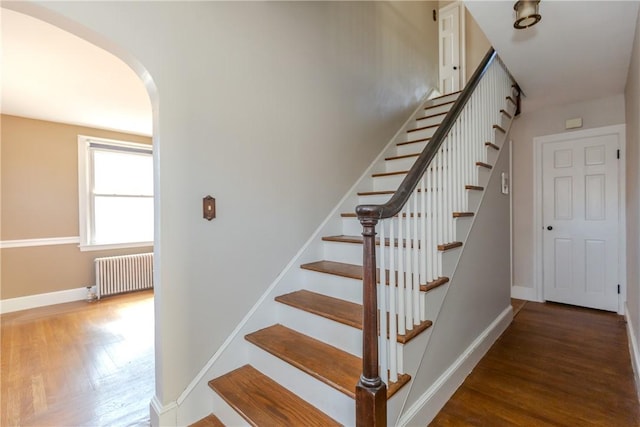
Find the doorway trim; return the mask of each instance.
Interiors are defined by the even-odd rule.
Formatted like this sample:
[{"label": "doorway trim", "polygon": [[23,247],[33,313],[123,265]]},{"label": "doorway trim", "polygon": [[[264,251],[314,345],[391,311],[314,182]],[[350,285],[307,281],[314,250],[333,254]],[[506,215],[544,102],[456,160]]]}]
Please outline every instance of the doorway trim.
[{"label": "doorway trim", "polygon": [[618,172],[618,219],[619,223],[618,232],[618,249],[619,253],[618,268],[618,276],[620,287],[620,293],[618,297],[618,314],[624,314],[626,298],[626,222],[625,159],[626,146],[625,133],[625,124],[607,126],[570,132],[548,135],[533,138],[534,159],[533,178],[534,201],[533,206],[533,234],[534,238],[533,265],[533,276],[535,297],[537,301],[544,301],[543,276],[543,246],[542,242],[543,236],[542,211],[543,200],[542,195],[542,147],[544,143],[565,141],[575,139],[611,135],[616,135],[619,143],[620,157]]}]

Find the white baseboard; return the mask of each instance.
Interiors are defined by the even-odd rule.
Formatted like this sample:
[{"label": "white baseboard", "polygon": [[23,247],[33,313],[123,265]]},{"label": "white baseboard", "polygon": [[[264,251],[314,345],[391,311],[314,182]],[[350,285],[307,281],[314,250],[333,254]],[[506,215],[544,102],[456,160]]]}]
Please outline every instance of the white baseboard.
[{"label": "white baseboard", "polygon": [[486,328],[456,360],[414,404],[404,412],[398,421],[399,426],[427,425],[431,422],[477,364],[513,320],[513,311],[510,305]]},{"label": "white baseboard", "polygon": [[162,405],[155,394],[150,403],[150,423],[152,427],[158,427],[169,426],[173,427],[177,426],[177,404],[173,401],[167,405]]},{"label": "white baseboard", "polygon": [[39,307],[82,300],[85,299],[87,295],[87,289],[83,287],[60,291],[33,295],[2,300],[0,300],[0,314],[2,314]]},{"label": "white baseboard", "polygon": [[535,288],[515,285],[511,286],[511,297],[517,299],[540,302],[537,297]]},{"label": "white baseboard", "polygon": [[640,351],[636,337],[633,323],[629,317],[629,312],[627,304],[625,302],[625,318],[627,327],[628,343],[629,347],[630,355],[634,376],[636,387],[637,394],[640,401]]}]

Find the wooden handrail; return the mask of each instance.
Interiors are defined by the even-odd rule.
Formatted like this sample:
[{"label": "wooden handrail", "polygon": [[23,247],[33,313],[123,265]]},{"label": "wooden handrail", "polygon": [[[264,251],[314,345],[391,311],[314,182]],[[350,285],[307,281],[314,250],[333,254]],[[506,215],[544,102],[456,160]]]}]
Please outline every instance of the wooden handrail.
[{"label": "wooden handrail", "polygon": [[[429,142],[426,148],[419,156],[396,191],[387,203],[379,205],[360,205],[356,207],[356,214],[363,228],[363,372],[356,387],[356,427],[386,426],[386,406],[387,394],[386,385],[379,376],[378,359],[378,313],[376,269],[375,228],[379,220],[390,218],[399,213],[407,202],[442,145],[451,129],[482,78],[489,68],[497,55],[494,49],[490,48],[468,83],[460,94]],[[520,89],[512,78],[516,89],[520,94]]]}]

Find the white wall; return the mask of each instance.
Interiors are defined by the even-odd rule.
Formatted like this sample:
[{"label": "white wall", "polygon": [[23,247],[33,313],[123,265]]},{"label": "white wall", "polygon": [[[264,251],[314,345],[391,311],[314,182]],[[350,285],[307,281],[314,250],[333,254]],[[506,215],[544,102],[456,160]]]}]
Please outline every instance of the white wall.
[{"label": "white wall", "polygon": [[[512,174],[513,202],[513,285],[522,288],[534,288],[534,269],[533,261],[534,245],[533,212],[534,195],[533,188],[533,138],[546,135],[565,133],[565,119],[583,117],[583,129],[595,128],[625,122],[625,97],[621,94],[610,97],[572,104],[548,107],[520,115],[514,122],[511,133],[513,144],[513,169]],[[528,102],[523,98],[523,103]]]},{"label": "white wall", "polygon": [[[141,73],[147,72],[157,93],[153,93],[157,178],[156,256],[158,260],[156,302],[156,366],[157,398],[163,406],[174,401],[304,242],[399,127],[426,92],[437,85],[437,24],[430,18],[435,2],[43,2],[2,4],[26,11],[71,31],[115,53]],[[201,198],[208,194],[216,198],[218,218],[210,222],[201,219]]]},{"label": "white wall", "polygon": [[625,89],[626,113],[626,133],[627,137],[626,154],[626,213],[627,235],[627,303],[628,311],[627,316],[629,331],[633,334],[629,338],[636,346],[632,348],[632,358],[636,372],[636,384],[640,392],[640,383],[638,379],[638,373],[640,361],[637,345],[640,340],[640,274],[639,270],[640,254],[640,164],[640,32],[640,15],[639,13],[632,52],[632,56]]}]

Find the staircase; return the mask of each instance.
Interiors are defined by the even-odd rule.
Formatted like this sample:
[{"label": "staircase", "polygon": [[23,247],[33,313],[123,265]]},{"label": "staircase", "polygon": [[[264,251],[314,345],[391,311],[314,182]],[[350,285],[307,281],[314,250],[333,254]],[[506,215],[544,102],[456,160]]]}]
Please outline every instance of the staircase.
[{"label": "staircase", "polygon": [[[437,178],[438,170],[450,168],[446,160],[454,145],[442,145],[440,159],[429,165],[434,180],[425,179],[411,190],[409,207],[393,214],[386,226],[381,224],[373,252],[382,262],[375,267],[374,299],[375,341],[363,344],[368,308],[362,305],[367,302],[366,262],[363,270],[363,238],[361,222],[355,212],[356,205],[384,205],[396,194],[417,160],[421,160],[432,139],[460,95],[456,93],[426,101],[398,134],[375,169],[339,207],[343,210],[322,229],[338,233],[327,233],[308,247],[286,280],[267,294],[271,305],[244,326],[245,330],[259,325],[244,335],[244,346],[236,342],[237,360],[228,359],[220,369],[233,368],[207,381],[212,393],[214,413],[192,425],[199,426],[236,425],[275,426],[317,426],[374,424],[356,413],[356,387],[367,364],[382,372],[384,411],[372,417],[394,424],[401,412],[413,377],[418,369],[444,301],[471,226],[496,159],[503,145],[515,113],[517,101],[511,87],[509,96],[502,96],[502,105],[494,105],[496,122],[489,124],[492,134],[478,144],[484,152],[461,157],[455,162],[470,161],[475,173],[451,180]],[[419,209],[420,201],[437,201],[452,182],[460,187],[455,197],[466,210],[452,210],[443,218],[432,212]],[[448,233],[436,234],[438,241],[431,239],[426,220],[438,221]],[[438,266],[426,268],[431,259]],[[373,345],[376,355],[366,354]],[[430,243],[433,247],[433,255],[427,249]]]}]

